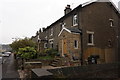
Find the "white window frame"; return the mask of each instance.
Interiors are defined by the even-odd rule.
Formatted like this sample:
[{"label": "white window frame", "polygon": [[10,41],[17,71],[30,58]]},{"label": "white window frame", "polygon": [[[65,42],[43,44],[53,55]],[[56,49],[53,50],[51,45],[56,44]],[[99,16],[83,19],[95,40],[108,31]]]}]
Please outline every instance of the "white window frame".
[{"label": "white window frame", "polygon": [[73,26],[77,26],[78,24],[78,15],[76,13],[73,17]]},{"label": "white window frame", "polygon": [[46,35],[45,39],[47,40],[48,38]]},{"label": "white window frame", "polygon": [[114,25],[114,20],[113,19],[109,19],[110,23],[110,26],[113,27]]},{"label": "white window frame", "polygon": [[52,46],[52,44],[55,45],[53,43],[54,39],[49,39],[50,47],[50,48],[54,48]]},{"label": "white window frame", "polygon": [[[78,49],[78,40],[74,40],[74,49]],[[77,41],[76,43],[76,47],[75,45],[75,41]]]},{"label": "white window frame", "polygon": [[47,48],[47,43],[44,43],[44,48]]},{"label": "white window frame", "polygon": [[[87,35],[91,34],[92,36],[91,42],[92,41],[90,44],[88,41],[88,45],[94,45],[94,32],[90,31],[87,31]],[[89,36],[88,37],[89,39]]]},{"label": "white window frame", "polygon": [[53,28],[51,28],[50,31],[50,36],[53,36]]}]

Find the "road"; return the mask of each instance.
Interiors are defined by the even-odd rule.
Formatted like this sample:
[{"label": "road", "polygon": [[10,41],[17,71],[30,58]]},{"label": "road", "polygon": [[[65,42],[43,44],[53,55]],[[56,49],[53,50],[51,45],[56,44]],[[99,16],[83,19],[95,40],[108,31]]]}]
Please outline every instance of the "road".
[{"label": "road", "polygon": [[0,64],[0,80],[2,79],[2,64]]},{"label": "road", "polygon": [[7,78],[19,78],[19,75],[16,69],[14,61],[14,55],[12,53],[9,57],[5,57],[3,58],[2,71],[2,80],[6,79]]},{"label": "road", "polygon": [[3,57],[1,58],[0,59],[0,80],[2,79],[2,62],[3,60],[3,64],[7,61],[8,57]]}]

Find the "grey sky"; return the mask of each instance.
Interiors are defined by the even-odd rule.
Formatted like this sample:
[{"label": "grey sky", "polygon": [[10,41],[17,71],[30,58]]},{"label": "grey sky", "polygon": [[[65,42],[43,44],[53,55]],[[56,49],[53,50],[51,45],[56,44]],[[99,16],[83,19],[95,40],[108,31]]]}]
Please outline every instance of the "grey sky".
[{"label": "grey sky", "polygon": [[[81,4],[85,2],[90,0],[87,0],[55,0],[0,0],[0,44],[7,44],[12,42],[13,41],[12,38],[17,38],[30,37],[35,35],[36,31],[37,31],[42,27],[46,27],[53,23],[54,22],[64,15],[64,10],[66,5],[69,4],[70,4],[72,9]],[[114,0],[115,1],[113,1],[116,5],[119,0]]]}]

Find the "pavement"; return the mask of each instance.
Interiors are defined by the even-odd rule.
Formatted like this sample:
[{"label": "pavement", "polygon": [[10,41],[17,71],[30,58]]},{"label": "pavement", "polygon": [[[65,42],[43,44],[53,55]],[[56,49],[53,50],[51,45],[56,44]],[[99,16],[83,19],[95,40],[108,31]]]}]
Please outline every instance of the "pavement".
[{"label": "pavement", "polygon": [[0,80],[2,79],[2,64],[0,64]]},{"label": "pavement", "polygon": [[16,79],[14,78],[19,78],[20,77],[18,72],[15,66],[14,54],[11,54],[10,56],[5,63],[4,63],[2,67],[3,67],[2,71],[3,75],[2,76],[2,80],[6,79],[7,77],[7,79],[10,78],[11,79],[12,78]]}]

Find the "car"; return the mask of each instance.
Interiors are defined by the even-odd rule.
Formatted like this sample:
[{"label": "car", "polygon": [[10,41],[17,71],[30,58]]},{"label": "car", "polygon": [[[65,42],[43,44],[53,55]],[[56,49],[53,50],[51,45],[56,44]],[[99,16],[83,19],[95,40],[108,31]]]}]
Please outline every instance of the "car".
[{"label": "car", "polygon": [[2,56],[0,56],[0,63],[2,64],[3,63],[2,60]]},{"label": "car", "polygon": [[10,55],[10,54],[6,52],[2,52],[2,56],[5,57],[9,57]]},{"label": "car", "polygon": [[10,55],[13,53],[10,52],[4,52]]},{"label": "car", "polygon": [[0,53],[0,57],[4,56],[2,55],[4,54]]},{"label": "car", "polygon": [[3,56],[5,57],[9,57],[10,55],[7,53],[6,52]]},{"label": "car", "polygon": [[2,65],[2,58],[3,54],[1,52],[0,54],[0,62]]},{"label": "car", "polygon": [[0,57],[3,57],[4,55],[2,51],[0,54]]}]

